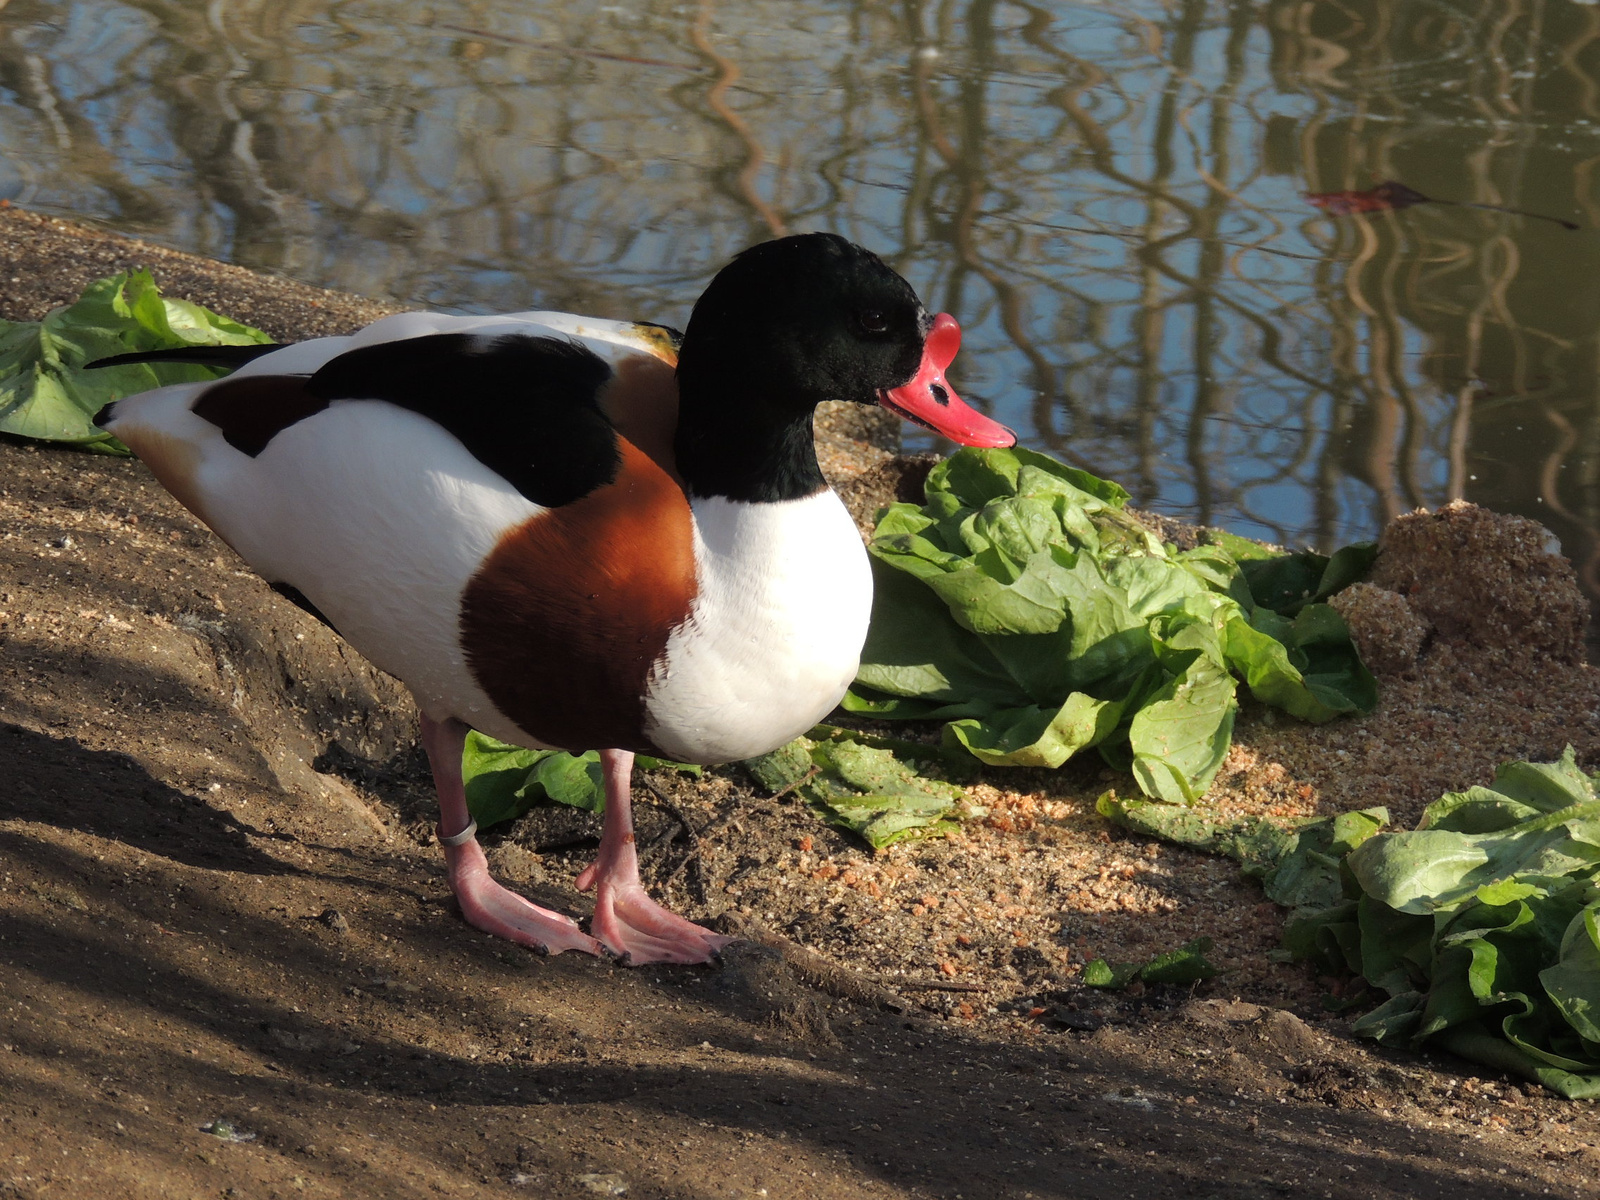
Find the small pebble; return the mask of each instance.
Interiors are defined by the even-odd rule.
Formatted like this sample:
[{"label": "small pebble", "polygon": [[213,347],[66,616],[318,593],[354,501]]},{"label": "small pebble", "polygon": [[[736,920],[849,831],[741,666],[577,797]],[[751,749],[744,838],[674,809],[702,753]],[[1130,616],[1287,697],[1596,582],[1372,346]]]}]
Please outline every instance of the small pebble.
[{"label": "small pebble", "polygon": [[628,1187],[625,1177],[615,1172],[593,1172],[576,1175],[574,1180],[579,1186],[590,1192],[601,1195],[618,1196],[626,1194]]},{"label": "small pebble", "polygon": [[316,919],[333,931],[340,934],[345,934],[349,932],[349,925],[347,920],[341,912],[334,908],[326,908]]}]

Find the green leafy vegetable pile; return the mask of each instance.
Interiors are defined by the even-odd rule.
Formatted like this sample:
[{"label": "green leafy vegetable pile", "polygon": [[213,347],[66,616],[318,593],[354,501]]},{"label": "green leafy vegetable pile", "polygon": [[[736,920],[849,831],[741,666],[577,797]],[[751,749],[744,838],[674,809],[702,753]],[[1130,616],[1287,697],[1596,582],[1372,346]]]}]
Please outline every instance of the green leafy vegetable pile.
[{"label": "green leafy vegetable pile", "polygon": [[92,425],[92,417],[109,401],[166,384],[209,380],[219,373],[209,368],[184,364],[140,364],[84,371],[87,362],[121,353],[199,345],[243,345],[269,342],[269,336],[187,301],[162,297],[149,272],[142,269],[94,282],[73,305],[54,310],[41,322],[0,322],[0,432],[47,441],[70,443],[95,452],[128,454],[121,442]]},{"label": "green leafy vegetable pile", "polygon": [[877,595],[862,667],[844,707],[863,716],[945,719],[947,738],[987,764],[1055,767],[1092,746],[1113,766],[1132,770],[1142,791],[1170,802],[1191,802],[1209,786],[1229,747],[1236,706],[1236,674],[1257,698],[1314,722],[1374,707],[1377,691],[1338,614],[1320,600],[1366,572],[1373,548],[1352,547],[1333,557],[1275,555],[1237,537],[1182,553],[1163,545],[1122,509],[1128,493],[1110,483],[1027,450],[968,450],[937,466],[928,478],[926,505],[895,504],[881,518],[871,546]]},{"label": "green leafy vegetable pile", "polygon": [[1532,1079],[1569,1098],[1600,1098],[1600,777],[1584,775],[1570,750],[1555,764],[1512,763],[1499,768],[1493,785],[1447,794],[1428,808],[1415,831],[1379,832],[1388,816],[1377,808],[1281,827],[1257,818],[1218,823],[1170,806],[1102,797],[1100,811],[1126,828],[1240,859],[1246,873],[1261,877],[1269,898],[1296,909],[1285,930],[1286,957],[1311,960],[1328,974],[1359,976],[1389,999],[1354,1023],[1357,1034],[1413,1048],[1434,1044],[1468,1059]]},{"label": "green leafy vegetable pile", "polygon": [[1391,998],[1356,1022],[1355,1032],[1386,1042],[1416,1047],[1431,1041],[1459,1055],[1534,1079],[1569,1098],[1600,1097],[1600,799],[1599,778],[1578,770],[1570,746],[1562,760],[1552,764],[1513,763],[1500,768],[1493,785],[1445,795],[1426,810],[1418,830],[1374,836],[1348,854],[1345,902],[1292,924],[1285,936],[1288,947],[1325,967],[1357,973]]}]

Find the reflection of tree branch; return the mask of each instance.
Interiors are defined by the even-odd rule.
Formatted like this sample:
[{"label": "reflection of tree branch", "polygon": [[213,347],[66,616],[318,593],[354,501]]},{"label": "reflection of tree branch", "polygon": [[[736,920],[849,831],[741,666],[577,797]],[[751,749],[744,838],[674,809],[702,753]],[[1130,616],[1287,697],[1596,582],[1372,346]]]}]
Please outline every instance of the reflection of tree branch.
[{"label": "reflection of tree branch", "polygon": [[697,17],[689,32],[696,49],[714,64],[720,75],[705,97],[707,105],[735,134],[745,145],[747,150],[746,162],[736,178],[738,191],[747,203],[762,219],[774,237],[786,236],[786,224],[776,211],[757,191],[755,181],[765,162],[765,152],[744,119],[728,105],[725,96],[742,75],[738,65],[715,50],[709,36],[714,0],[701,0]]},{"label": "reflection of tree branch", "polygon": [[914,97],[920,123],[934,149],[951,169],[961,170],[961,156],[944,131],[943,124],[930,85],[932,55],[923,53],[922,47],[913,49],[910,66]]},{"label": "reflection of tree branch", "polygon": [[[1077,95],[1090,85],[1085,83],[1076,87],[1059,89],[1052,98],[1068,115],[1091,154],[1096,170],[1114,182],[1152,200],[1158,200],[1184,216],[1190,222],[1187,226],[1141,248],[1139,257],[1167,277],[1192,289],[1200,286],[1199,281],[1168,263],[1161,254],[1166,248],[1197,237],[1204,222],[1201,209],[1174,192],[1152,185],[1127,174],[1117,167],[1110,137],[1078,102]],[[1262,357],[1271,366],[1299,382],[1322,391],[1326,385],[1320,378],[1295,368],[1281,357],[1282,334],[1275,324],[1223,294],[1216,297],[1217,302],[1256,327],[1262,342]],[[1082,64],[1086,73],[1093,71],[1092,64]]]},{"label": "reflection of tree branch", "polygon": [[[10,38],[0,40],[0,84],[16,92],[29,107],[40,113],[49,127],[55,150],[80,174],[108,193],[125,219],[136,225],[156,224],[166,213],[165,207],[148,193],[130,182],[102,138],[104,129],[65,97],[58,96],[51,75],[51,63],[40,56],[18,50]],[[75,97],[92,105],[96,97]]]},{"label": "reflection of tree branch", "polygon": [[[1282,357],[1283,333],[1274,322],[1221,292],[1213,298],[1216,303],[1254,326],[1261,339],[1260,357],[1269,365],[1287,377],[1321,392],[1328,388],[1325,379],[1295,367]],[[1179,242],[1187,240],[1195,235],[1191,228],[1167,236],[1140,249],[1138,257],[1169,279],[1195,291],[1204,286],[1201,280],[1182,271],[1164,259],[1160,252]]]},{"label": "reflection of tree branch", "polygon": [[[1168,308],[1181,302],[1181,296],[1163,296],[1160,274],[1147,259],[1139,263],[1140,299],[1134,328],[1139,359],[1135,415],[1138,432],[1137,456],[1140,468],[1141,502],[1148,504],[1157,495],[1158,428],[1164,409],[1164,375],[1161,362]],[[1152,190],[1146,194],[1145,220],[1140,231],[1140,240],[1145,246],[1158,239],[1170,207],[1165,195],[1169,190],[1174,161],[1170,144],[1178,93],[1176,86],[1163,89],[1152,138],[1153,159]],[[1195,489],[1200,513],[1209,512],[1209,488],[1197,477]]]},{"label": "reflection of tree branch", "polygon": [[1402,255],[1391,252],[1383,262],[1379,287],[1383,299],[1381,328],[1383,336],[1374,338],[1372,359],[1375,365],[1382,354],[1382,365],[1373,369],[1381,371],[1379,396],[1396,406],[1398,415],[1403,416],[1399,431],[1399,444],[1391,449],[1403,502],[1391,516],[1424,505],[1425,499],[1418,482],[1417,463],[1422,446],[1425,427],[1404,361],[1405,324],[1400,314],[1396,285],[1403,266]]},{"label": "reflection of tree branch", "polygon": [[932,146],[960,184],[962,201],[952,223],[953,241],[961,264],[983,278],[995,294],[1002,329],[1031,365],[1035,390],[1035,428],[1049,429],[1055,394],[1055,367],[1034,344],[1025,327],[1022,295],[1003,273],[985,260],[976,243],[975,225],[988,189],[982,157],[987,138],[984,89],[993,55],[993,0],[976,0],[966,12],[966,28],[974,66],[962,84],[963,145],[959,151],[946,132],[931,87],[932,57],[914,49],[911,67],[912,85],[920,124]]},{"label": "reflection of tree branch", "polygon": [[44,115],[53,132],[57,148],[64,152],[70,152],[74,144],[74,138],[61,114],[61,109],[56,99],[44,60],[37,55],[27,54],[22,57],[30,97],[39,111]]},{"label": "reflection of tree branch", "polygon": [[1544,458],[1540,466],[1538,497],[1549,510],[1568,520],[1581,531],[1587,544],[1582,554],[1567,546],[1568,555],[1574,562],[1583,586],[1592,596],[1600,591],[1600,542],[1594,522],[1571,511],[1562,500],[1560,493],[1560,475],[1579,439],[1578,432],[1568,418],[1547,401],[1539,406],[1546,419],[1558,431],[1559,441]]},{"label": "reflection of tree branch", "polygon": [[1451,421],[1448,454],[1448,470],[1446,496],[1447,501],[1464,500],[1467,477],[1467,452],[1476,388],[1476,382],[1467,382],[1459,388],[1456,395],[1456,410]]},{"label": "reflection of tree branch", "polygon": [[[1595,363],[1573,352],[1594,346],[1592,332],[1572,336],[1546,307],[1530,320],[1530,289],[1548,295],[1546,282],[1531,277],[1520,258],[1539,244],[1500,223],[1479,219],[1455,236],[1445,223],[1387,217],[1348,222],[1335,236],[1370,240],[1344,264],[1344,296],[1323,290],[1335,321],[1336,392],[1364,395],[1354,414],[1358,435],[1330,443],[1345,455],[1338,467],[1378,487],[1400,486],[1402,503],[1433,500],[1421,466],[1430,451],[1445,461],[1444,497],[1484,494],[1488,501],[1555,521],[1590,593],[1600,587],[1594,479],[1580,485],[1572,478],[1590,440],[1600,450],[1600,428],[1592,398],[1574,395],[1574,376],[1593,381]],[[1514,1],[1481,0],[1472,10],[1452,4],[1450,12],[1469,21],[1448,46],[1467,83],[1456,101],[1490,123],[1490,132],[1464,158],[1474,197],[1499,202],[1536,181],[1530,151],[1539,143],[1538,105],[1566,104],[1593,115],[1600,106],[1600,89],[1584,67],[1600,37],[1600,13]],[[1408,38],[1430,55],[1442,49],[1427,42],[1427,18],[1407,18],[1401,8],[1367,3],[1388,26],[1372,37],[1346,36],[1347,60],[1354,77],[1385,81],[1344,102],[1334,121],[1304,121],[1302,151],[1311,187],[1337,187],[1339,177],[1393,176],[1402,151],[1416,145],[1415,131],[1400,121],[1377,127],[1365,123],[1368,111],[1410,119],[1409,100],[1394,83],[1415,66]],[[1518,436],[1509,424],[1537,403],[1560,434],[1557,445],[1525,449],[1523,461],[1540,465],[1472,483],[1473,441],[1503,443]],[[1407,366],[1403,339],[1413,327],[1429,336],[1435,392],[1418,391],[1417,374]],[[1572,163],[1575,201],[1596,224],[1600,213],[1588,189],[1599,158]],[[1549,50],[1560,51],[1561,74],[1536,69]],[[1510,459],[1502,443],[1486,451],[1503,464]],[[1423,408],[1434,394],[1447,401],[1435,412]],[[1549,93],[1563,84],[1576,95],[1565,100]],[[1563,36],[1552,42],[1550,33],[1559,12]],[[1327,487],[1336,486],[1340,472],[1325,468]],[[1399,474],[1391,485],[1383,477],[1391,461]],[[1365,313],[1340,327],[1339,313]],[[1343,142],[1329,144],[1328,132],[1343,130]]]},{"label": "reflection of tree branch", "polygon": [[[1583,444],[1573,465],[1579,478],[1568,480],[1581,499],[1582,515],[1576,519],[1585,544],[1583,554],[1576,552],[1571,546],[1571,538],[1564,543],[1577,568],[1584,587],[1591,599],[1600,596],[1600,511],[1600,437],[1600,421],[1593,420],[1595,405],[1592,398],[1586,408],[1591,415],[1583,431]],[[1595,632],[1591,621],[1591,661],[1596,657]]]},{"label": "reflection of tree branch", "polygon": [[1578,61],[1580,53],[1600,37],[1600,12],[1590,5],[1579,9],[1575,15],[1585,23],[1582,31],[1563,45],[1557,61],[1573,78],[1580,90],[1581,98],[1578,108],[1591,118],[1600,116],[1600,90],[1594,78],[1581,67]]},{"label": "reflection of tree branch", "polygon": [[1560,496],[1560,473],[1567,457],[1577,443],[1578,435],[1570,420],[1547,401],[1539,405],[1542,414],[1558,433],[1558,441],[1540,463],[1538,496],[1550,510],[1578,524],[1584,523],[1566,507]]},{"label": "reflection of tree branch", "polygon": [[[1208,476],[1216,452],[1204,431],[1218,406],[1213,382],[1229,370],[1216,361],[1229,324],[1220,314],[1242,319],[1257,330],[1260,360],[1308,389],[1307,403],[1329,391],[1322,377],[1294,368],[1283,356],[1282,301],[1272,296],[1276,311],[1271,319],[1251,310],[1230,294],[1223,277],[1229,272],[1261,291],[1221,252],[1224,245],[1239,245],[1219,237],[1222,216],[1239,197],[1226,158],[1228,123],[1244,73],[1243,52],[1256,15],[1248,5],[1230,5],[1229,74],[1226,83],[1208,97],[1211,117],[1206,137],[1215,161],[1208,167],[1201,138],[1190,135],[1193,162],[1184,161],[1210,189],[1203,206],[1183,198],[1170,183],[1176,167],[1170,143],[1176,128],[1189,129],[1177,112],[1184,81],[1198,88],[1190,69],[1194,31],[1205,22],[1192,3],[1171,15],[1172,41],[1165,51],[1166,85],[1144,94],[1159,95],[1153,133],[1140,139],[1153,159],[1150,179],[1138,179],[1118,166],[1119,147],[1080,98],[1091,89],[1102,107],[1107,90],[1125,98],[1122,90],[1095,65],[1062,52],[1039,36],[1030,36],[1034,21],[1023,36],[1061,63],[1071,82],[1052,94],[1099,173],[1124,193],[1147,197],[1146,229],[1128,240],[1144,242],[1137,253],[1141,281],[1134,326],[1139,394],[1134,403],[1141,448],[1151,443],[1170,411],[1161,333],[1164,314],[1180,304],[1190,306],[1198,326],[1192,338],[1196,375],[1188,429],[1189,460],[1202,516],[1224,498],[1212,496]],[[1303,429],[1290,458],[1301,464],[1310,456],[1316,435]],[[1167,255],[1180,248],[1199,257],[1193,275],[1174,266]],[[1168,214],[1178,217],[1185,227],[1160,236]],[[1179,284],[1178,291],[1162,294],[1158,278]],[[1275,234],[1284,228],[1269,214],[1260,214]],[[1141,449],[1140,460],[1153,479],[1154,465]],[[1257,242],[1252,248],[1268,253],[1283,253]],[[1243,508],[1240,497],[1225,497],[1230,504]]]},{"label": "reflection of tree branch", "polygon": [[[1218,389],[1214,360],[1220,335],[1216,302],[1225,255],[1217,237],[1230,195],[1219,182],[1209,188],[1196,233],[1199,241],[1197,283],[1193,295],[1194,320],[1193,343],[1196,383],[1186,442],[1199,510],[1196,519],[1202,524],[1211,524],[1213,497],[1210,460],[1206,452],[1206,419],[1222,409],[1229,389]],[[1237,2],[1231,6],[1223,83],[1212,101],[1209,146],[1214,160],[1208,179],[1220,182],[1229,174],[1229,103],[1244,72],[1243,49],[1251,25],[1249,5]],[[1188,71],[1192,64],[1193,42],[1204,8],[1204,0],[1191,0],[1173,49],[1173,62],[1180,71]]]},{"label": "reflection of tree branch", "polygon": [[1574,164],[1574,185],[1577,202],[1588,217],[1591,226],[1600,226],[1600,205],[1596,201],[1593,184],[1595,169],[1600,163],[1600,157],[1591,157]]},{"label": "reflection of tree branch", "polygon": [[541,50],[566,58],[579,57],[595,60],[667,68],[690,73],[700,73],[702,69],[693,65],[654,58],[599,51],[574,46],[569,44],[537,41],[510,34],[474,28],[439,21],[431,27],[460,34],[481,41],[489,41]]}]

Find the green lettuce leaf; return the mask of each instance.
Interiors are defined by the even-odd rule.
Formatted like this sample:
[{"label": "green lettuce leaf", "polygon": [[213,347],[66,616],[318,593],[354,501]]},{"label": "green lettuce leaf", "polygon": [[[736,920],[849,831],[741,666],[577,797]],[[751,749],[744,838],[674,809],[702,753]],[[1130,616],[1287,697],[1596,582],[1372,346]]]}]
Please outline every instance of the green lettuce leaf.
[{"label": "green lettuce leaf", "polygon": [[[921,775],[891,749],[863,744],[840,730],[841,736],[821,740],[799,739],[810,756],[812,770],[803,775],[796,790],[826,823],[858,836],[877,851],[902,841],[941,836],[953,832],[960,819],[983,815],[984,810],[969,803],[961,787]],[[939,749],[925,746],[925,758],[937,759]]]},{"label": "green lettuce leaf", "polygon": [[1221,971],[1204,957],[1213,947],[1213,939],[1202,937],[1144,963],[1111,964],[1103,959],[1092,960],[1084,966],[1080,981],[1086,985],[1106,990],[1122,990],[1136,979],[1145,983],[1156,984],[1188,985],[1217,976]]},{"label": "green lettuce leaf", "polygon": [[[1291,617],[1308,605],[1316,604],[1353,583],[1361,581],[1370,571],[1377,554],[1377,543],[1367,542],[1348,545],[1329,557],[1312,551],[1266,556],[1246,552],[1240,564],[1251,593],[1258,605]],[[1233,539],[1230,545],[1236,548],[1240,539]]]},{"label": "green lettuce leaf", "polygon": [[947,738],[987,765],[1059,767],[1072,755],[1109,737],[1118,725],[1124,707],[1120,702],[1097,700],[1085,694],[1074,692],[1056,709],[1030,705],[994,711],[984,720],[968,718],[952,721],[946,728]]},{"label": "green lettuce leaf", "polygon": [[1492,785],[1444,795],[1426,810],[1420,829],[1371,836],[1350,851],[1345,861],[1346,893],[1359,897],[1303,921],[1291,948],[1304,957],[1318,957],[1332,941],[1357,942],[1350,966],[1391,999],[1355,1023],[1356,1033],[1414,1048],[1430,1041],[1467,1058],[1532,1079],[1570,1098],[1600,1097],[1600,796],[1569,748],[1556,764],[1512,763],[1500,768]]},{"label": "green lettuce leaf", "polygon": [[1563,935],[1555,964],[1540,971],[1539,978],[1556,1009],[1579,1036],[1592,1046],[1600,1047],[1600,930],[1597,926],[1600,905],[1591,903],[1574,915]]},{"label": "green lettuce leaf", "polygon": [[220,372],[207,367],[175,363],[138,364],[84,371],[89,361],[127,352],[201,345],[244,345],[270,342],[268,335],[186,301],[162,297],[149,271],[142,269],[96,281],[72,305],[54,310],[41,322],[0,322],[0,432],[46,441],[69,443],[100,453],[127,454],[125,446],[93,425],[92,417],[111,400],[164,385],[215,379]]},{"label": "green lettuce leaf", "polygon": [[1301,608],[1292,623],[1268,609],[1257,609],[1250,619],[1235,616],[1226,627],[1226,643],[1229,663],[1241,674],[1255,698],[1310,722],[1322,723],[1344,713],[1372,711],[1376,704],[1376,681],[1358,657],[1347,652],[1351,637],[1342,617],[1328,605],[1317,604]]},{"label": "green lettuce leaf", "polygon": [[[1600,1098],[1600,777],[1581,772],[1570,747],[1558,763],[1506,763],[1491,786],[1447,794],[1428,807],[1418,830],[1386,832],[1387,814],[1380,808],[1285,824],[1253,818],[1217,822],[1192,809],[1105,794],[1097,804],[1102,815],[1136,832],[1236,858],[1246,874],[1261,878],[1267,897],[1292,909],[1282,938],[1288,957],[1313,962],[1324,974],[1360,976],[1387,1000],[1354,1022],[1356,1034],[1414,1049],[1428,1043],[1482,1064],[1532,1079],[1568,1098]],[[1132,977],[1126,969],[1098,965],[1099,986],[1116,986]]]},{"label": "green lettuce leaf", "polygon": [[1345,900],[1346,888],[1341,867],[1343,858],[1385,826],[1390,818],[1382,807],[1343,813],[1336,816],[1282,822],[1253,816],[1218,822],[1193,809],[1156,801],[1118,798],[1108,791],[1097,800],[1098,812],[1114,823],[1135,832],[1205,852],[1225,855],[1238,861],[1246,875],[1260,879],[1267,897],[1292,911],[1294,920],[1309,916]]},{"label": "green lettuce leaf", "polygon": [[[482,829],[519,817],[540,803],[558,803],[596,813],[604,812],[604,787],[598,752],[574,755],[562,751],[529,749],[504,743],[472,730],[463,749],[462,767],[469,813]],[[635,766],[647,770],[670,768],[694,774],[702,772],[698,766],[638,755]]]},{"label": "green lettuce leaf", "polygon": [[1465,833],[1435,828],[1391,834],[1358,850],[1350,856],[1350,868],[1364,891],[1398,911],[1419,914],[1451,910],[1474,898],[1481,887],[1514,877],[1528,883],[1600,869],[1600,803],[1599,799],[1564,810],[1533,817],[1498,832]]},{"label": "green lettuce leaf", "polygon": [[[1292,567],[1244,540],[1173,553],[1124,511],[1123,489],[1030,450],[963,450],[929,473],[925,505],[893,504],[881,517],[871,548],[876,591],[872,622],[858,677],[844,705],[848,711],[882,718],[945,720],[945,740],[987,765],[1056,767],[1090,747],[1115,766],[1131,769],[1144,793],[1173,802],[1191,802],[1209,786],[1229,747],[1237,704],[1235,678],[1243,678],[1256,698],[1314,722],[1373,708],[1377,691],[1339,615],[1319,600],[1358,576],[1372,560],[1367,550],[1295,557]],[[1284,614],[1265,606],[1256,592],[1282,601]]]}]

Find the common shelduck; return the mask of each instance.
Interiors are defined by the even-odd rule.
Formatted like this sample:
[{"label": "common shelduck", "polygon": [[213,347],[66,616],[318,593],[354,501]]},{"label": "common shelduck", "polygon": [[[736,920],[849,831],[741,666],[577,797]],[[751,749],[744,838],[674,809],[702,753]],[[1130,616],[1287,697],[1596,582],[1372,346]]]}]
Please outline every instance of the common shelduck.
[{"label": "common shelduck", "polygon": [[[184,354],[238,367],[224,380],[159,388],[109,405],[97,421],[133,449],[168,490],[269,581],[308,604],[360,652],[412,690],[436,785],[450,886],[471,925],[544,951],[610,952],[634,962],[706,962],[728,940],[656,905],[639,880],[629,798],[634,752],[701,764],[761,755],[803,733],[835,706],[856,672],[872,600],[867,556],[851,519],[820,473],[812,440],[813,409],[824,399],[876,403],[967,446],[1011,446],[1015,435],[962,402],[943,377],[961,339],[953,317],[928,314],[909,284],[873,254],[834,234],[786,237],[745,251],[719,272],[694,307],[686,330],[551,312],[469,317],[412,312],[385,318],[348,337]],[[607,794],[600,849],[576,886],[597,891],[591,931],[504,888],[490,877],[464,797],[461,762],[468,727],[521,746],[600,751]]]}]

